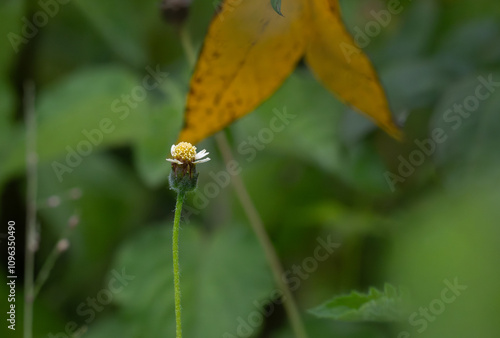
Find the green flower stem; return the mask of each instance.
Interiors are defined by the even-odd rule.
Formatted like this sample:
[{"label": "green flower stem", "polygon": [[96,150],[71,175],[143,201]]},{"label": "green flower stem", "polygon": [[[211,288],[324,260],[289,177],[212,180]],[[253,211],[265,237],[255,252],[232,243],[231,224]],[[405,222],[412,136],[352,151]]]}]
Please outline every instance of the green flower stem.
[{"label": "green flower stem", "polygon": [[174,282],[175,296],[175,307],[176,329],[176,338],[182,338],[181,306],[180,274],[179,267],[179,240],[180,220],[183,202],[185,197],[185,193],[179,192],[177,195],[176,207],[175,211],[173,232],[172,243],[173,265]]}]

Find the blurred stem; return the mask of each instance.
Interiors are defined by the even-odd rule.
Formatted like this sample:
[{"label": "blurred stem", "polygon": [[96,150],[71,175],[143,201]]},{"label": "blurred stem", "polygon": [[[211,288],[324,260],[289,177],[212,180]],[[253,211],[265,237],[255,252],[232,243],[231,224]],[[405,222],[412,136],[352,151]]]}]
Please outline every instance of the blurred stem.
[{"label": "blurred stem", "polygon": [[35,87],[32,81],[27,81],[24,86],[24,109],[26,125],[26,183],[27,187],[26,200],[27,211],[26,218],[25,258],[25,268],[24,275],[25,281],[24,286],[25,290],[24,321],[24,338],[32,338],[33,307],[34,297],[33,291],[34,269],[34,257],[37,245],[36,234],[37,187],[37,165],[36,142],[36,119],[34,103],[35,98]]},{"label": "blurred stem", "polygon": [[174,221],[172,244],[173,264],[174,283],[175,295],[175,307],[176,329],[176,338],[182,338],[181,306],[180,274],[179,265],[179,240],[180,220],[183,202],[185,197],[185,193],[178,193],[177,197]]},{"label": "blurred stem", "polygon": [[196,52],[188,29],[186,25],[183,25],[179,32],[180,40],[190,66],[192,67],[195,65],[196,59]]},{"label": "blurred stem", "polygon": [[[250,197],[242,179],[239,175],[235,175],[231,181],[240,202],[260,243],[264,250],[267,259],[272,271],[274,279],[276,284],[283,294],[282,300],[288,317],[293,330],[297,338],[308,338],[300,316],[300,313],[288,286],[283,280],[284,272],[278,257],[264,227],[262,220]],[[187,28],[185,26],[180,29],[179,35],[187,58],[192,68],[196,61],[196,55],[194,47]],[[219,148],[226,164],[234,160],[228,141],[224,133],[219,132],[215,137]]]},{"label": "blurred stem", "polygon": [[57,260],[62,252],[59,247],[59,244],[62,239],[67,238],[66,234],[57,242],[49,255],[46,260],[37,276],[34,284],[33,299],[36,299],[40,290],[43,286],[48,278]]},{"label": "blurred stem", "polygon": [[[275,282],[283,294],[283,303],[287,314],[296,337],[301,338],[306,338],[307,334],[301,319],[300,313],[288,286],[282,279],[285,275],[277,254],[268,236],[261,218],[251,199],[242,179],[239,175],[234,175],[232,181],[233,186],[243,208],[258,239],[265,252],[266,257],[271,268]],[[219,148],[226,164],[234,160],[227,138],[223,132],[219,132],[215,137]]]},{"label": "blurred stem", "polygon": [[37,276],[34,286],[33,297],[35,300],[41,288],[45,283],[60,253],[58,249],[56,244],[47,258],[38,275]]}]

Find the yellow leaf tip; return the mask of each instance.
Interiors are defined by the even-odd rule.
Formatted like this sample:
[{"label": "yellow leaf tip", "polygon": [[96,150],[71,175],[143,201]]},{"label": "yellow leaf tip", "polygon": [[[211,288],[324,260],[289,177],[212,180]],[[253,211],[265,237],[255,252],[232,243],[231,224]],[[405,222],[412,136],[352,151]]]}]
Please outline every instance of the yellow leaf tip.
[{"label": "yellow leaf tip", "polygon": [[383,130],[387,133],[393,138],[400,142],[404,141],[404,134],[401,127],[392,121],[390,121],[390,122],[381,126]]}]

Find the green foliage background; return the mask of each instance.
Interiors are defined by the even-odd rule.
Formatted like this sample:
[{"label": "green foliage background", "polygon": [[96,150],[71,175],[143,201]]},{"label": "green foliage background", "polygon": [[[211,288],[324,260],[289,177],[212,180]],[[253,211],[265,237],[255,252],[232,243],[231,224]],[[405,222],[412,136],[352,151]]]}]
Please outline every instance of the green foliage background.
[{"label": "green foliage background", "polygon": [[[244,180],[289,276],[298,277],[295,268],[312,256],[320,238],[330,238],[341,246],[301,281],[295,291],[310,337],[494,337],[499,330],[500,296],[499,246],[500,230],[499,154],[500,100],[498,88],[467,117],[454,116],[460,127],[446,120],[446,111],[474,96],[480,77],[500,82],[500,3],[486,0],[425,0],[400,2],[404,9],[371,39],[366,49],[378,70],[396,117],[405,124],[406,141],[398,143],[337,101],[300,65],[279,91],[253,113],[233,124],[228,130]],[[17,222],[17,330],[11,332],[2,316],[2,337],[22,337],[22,277],[25,215],[25,132],[22,109],[24,80],[32,79],[36,85],[39,221],[41,241],[36,257],[37,272],[74,214],[81,220],[70,238],[71,248],[62,255],[35,304],[34,337],[67,336],[64,332],[84,328],[84,337],[174,337],[174,317],[170,245],[175,196],[165,183],[170,167],[164,160],[182,125],[182,111],[191,73],[175,31],[161,20],[158,1],[74,0],[58,5],[57,13],[26,42],[13,47],[9,41],[9,33],[21,34],[24,24],[48,2],[4,0],[0,3],[0,171],[2,234],[6,233],[8,219]],[[257,311],[270,313],[241,337],[292,337],[283,308],[278,303],[266,259],[230,186],[220,188],[217,197],[204,199],[207,187],[225,167],[214,141],[210,138],[198,146],[209,150],[212,161],[200,166],[200,194],[189,199],[181,234],[181,258],[185,337],[234,337],[242,321],[248,322]],[[385,282],[405,288],[409,296],[402,322],[383,323],[362,312],[347,323],[341,319],[350,308],[335,307],[332,313],[316,317],[319,304],[343,304],[341,300],[324,303],[334,297],[356,290],[367,293],[372,285],[383,291]],[[96,129],[106,117],[114,128],[59,180],[54,170],[54,161],[66,165],[68,152],[86,139],[82,131]],[[376,19],[372,13],[387,9],[386,1],[341,1],[346,24],[354,34]],[[276,109],[296,116],[282,132],[274,134],[272,142],[262,143],[253,160],[238,147],[267,128]],[[188,23],[195,45],[199,48],[216,4],[194,0]],[[456,280],[468,287],[432,319],[411,323],[410,316],[437,304],[448,281]],[[142,83],[148,69],[157,69],[169,75],[153,90],[126,111],[114,109]],[[420,150],[415,141],[426,141],[438,127],[448,136],[408,175],[401,174],[401,158],[408,161]],[[87,302],[108,290],[113,271],[133,276],[106,304],[93,312]],[[3,314],[7,310],[6,262],[3,258],[0,307]],[[63,201],[55,208],[47,207],[47,198],[56,195]],[[405,181],[390,184],[386,178],[389,171]],[[69,194],[76,187],[83,195],[73,200]],[[377,305],[387,306],[385,298],[369,309],[383,312]],[[5,239],[1,237],[2,252],[6,252]]]}]

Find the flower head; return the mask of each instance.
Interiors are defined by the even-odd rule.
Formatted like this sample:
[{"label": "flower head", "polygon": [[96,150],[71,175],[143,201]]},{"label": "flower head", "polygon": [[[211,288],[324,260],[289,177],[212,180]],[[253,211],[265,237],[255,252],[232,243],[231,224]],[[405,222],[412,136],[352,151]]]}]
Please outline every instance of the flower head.
[{"label": "flower head", "polygon": [[202,158],[209,154],[205,149],[196,154],[196,147],[191,144],[187,142],[181,142],[177,145],[172,145],[171,150],[171,154],[174,159],[166,159],[166,160],[180,165],[187,164],[196,164],[206,162],[210,160],[210,158]]},{"label": "flower head", "polygon": [[197,153],[196,151],[196,147],[187,142],[181,142],[176,145],[172,145],[171,150],[172,159],[168,158],[166,160],[172,163],[172,169],[169,178],[171,188],[179,193],[184,193],[192,191],[196,188],[198,175],[196,172],[196,164],[206,162],[210,160],[210,158],[203,158],[209,154],[205,149]]}]

